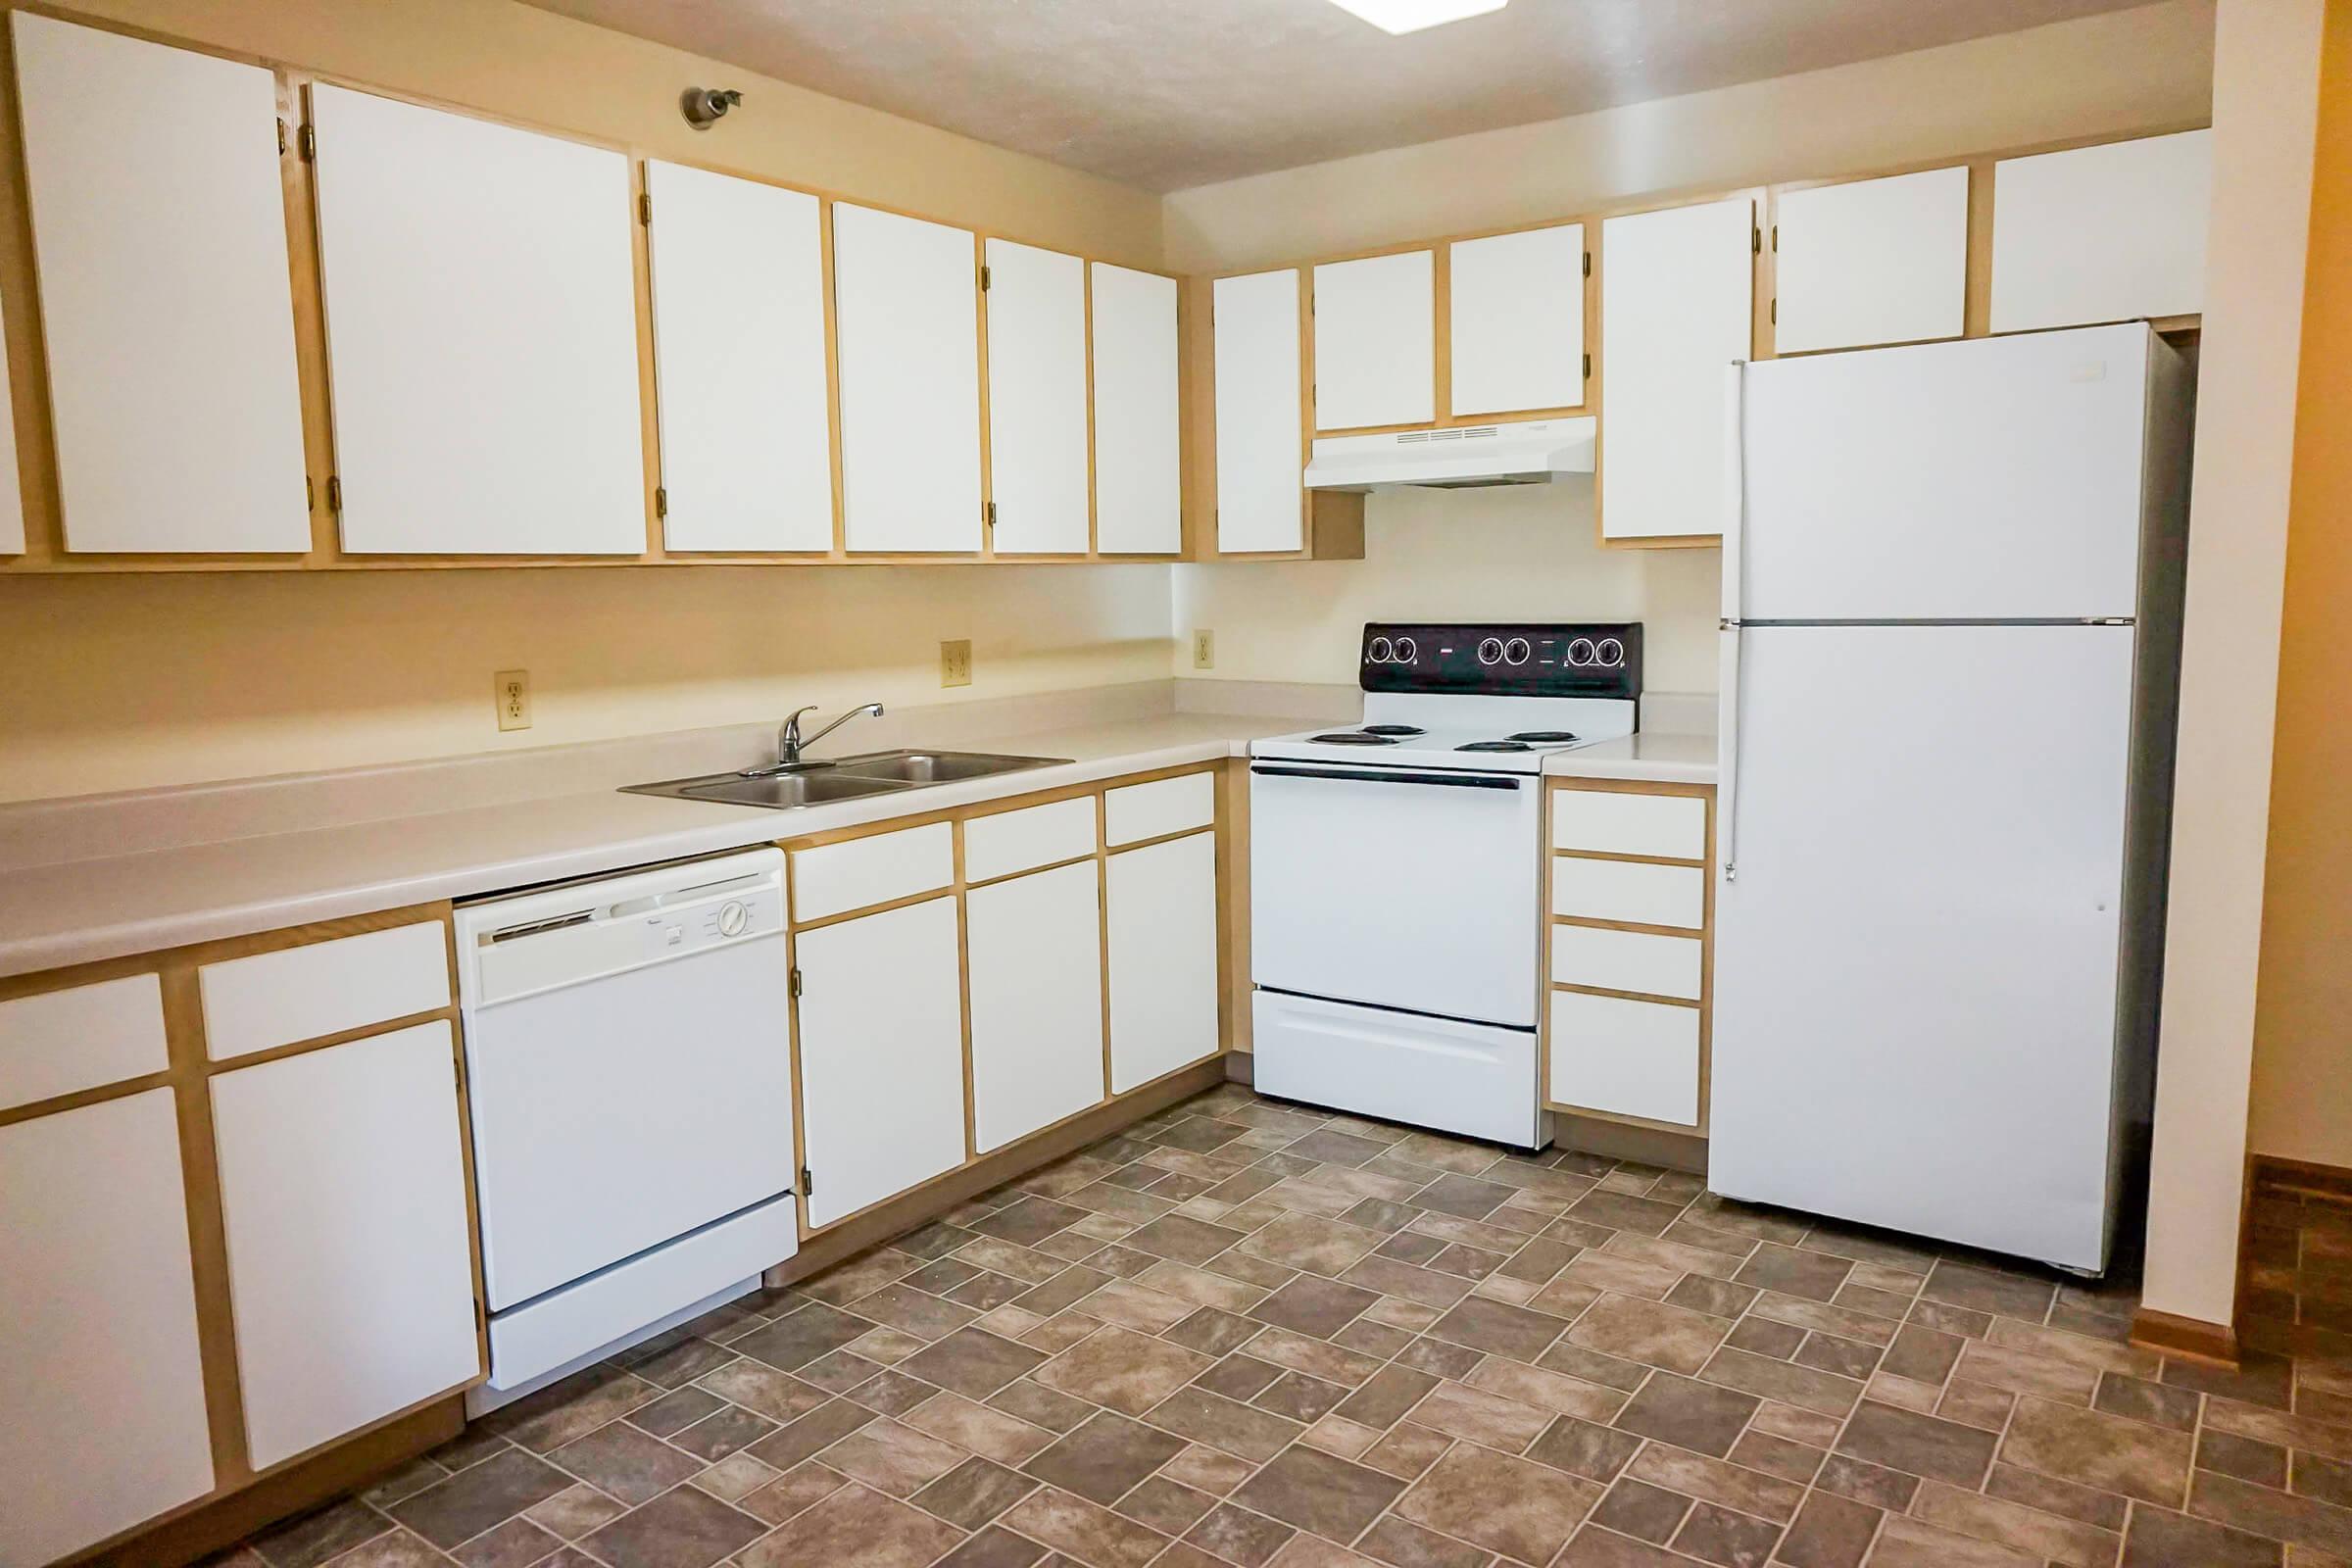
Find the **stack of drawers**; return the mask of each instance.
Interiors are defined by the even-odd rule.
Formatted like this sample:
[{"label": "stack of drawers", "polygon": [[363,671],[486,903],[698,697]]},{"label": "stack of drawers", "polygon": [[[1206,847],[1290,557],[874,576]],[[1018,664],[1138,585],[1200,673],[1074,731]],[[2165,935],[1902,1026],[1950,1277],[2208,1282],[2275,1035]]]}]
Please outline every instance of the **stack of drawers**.
[{"label": "stack of drawers", "polygon": [[1690,1132],[1704,1129],[1711,929],[1710,851],[1713,790],[1701,785],[1608,786],[1592,781],[1555,781],[1550,800],[1548,968],[1551,982],[1546,1021],[1546,1103],[1555,1108]]}]

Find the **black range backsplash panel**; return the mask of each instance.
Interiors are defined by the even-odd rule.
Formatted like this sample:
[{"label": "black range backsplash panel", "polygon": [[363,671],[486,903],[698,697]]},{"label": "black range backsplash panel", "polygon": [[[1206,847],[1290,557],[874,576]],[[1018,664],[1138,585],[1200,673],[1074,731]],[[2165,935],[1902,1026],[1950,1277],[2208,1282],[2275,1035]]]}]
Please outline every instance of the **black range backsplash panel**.
[{"label": "black range backsplash panel", "polygon": [[1365,627],[1359,662],[1359,684],[1364,691],[1635,699],[1642,693],[1642,623],[1371,623]]}]

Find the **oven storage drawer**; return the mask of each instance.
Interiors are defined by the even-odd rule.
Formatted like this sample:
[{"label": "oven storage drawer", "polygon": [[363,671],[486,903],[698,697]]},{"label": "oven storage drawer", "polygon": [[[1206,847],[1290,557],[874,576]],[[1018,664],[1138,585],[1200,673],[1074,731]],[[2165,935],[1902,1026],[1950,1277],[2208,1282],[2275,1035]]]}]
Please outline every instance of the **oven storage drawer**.
[{"label": "oven storage drawer", "polygon": [[1561,916],[1697,930],[1704,926],[1705,873],[1701,868],[1556,856],[1552,867],[1552,913]]},{"label": "oven storage drawer", "polygon": [[1252,997],[1253,1084],[1260,1093],[1526,1148],[1543,1143],[1537,1086],[1537,1043],[1534,1031],[1466,1023],[1259,991]]}]

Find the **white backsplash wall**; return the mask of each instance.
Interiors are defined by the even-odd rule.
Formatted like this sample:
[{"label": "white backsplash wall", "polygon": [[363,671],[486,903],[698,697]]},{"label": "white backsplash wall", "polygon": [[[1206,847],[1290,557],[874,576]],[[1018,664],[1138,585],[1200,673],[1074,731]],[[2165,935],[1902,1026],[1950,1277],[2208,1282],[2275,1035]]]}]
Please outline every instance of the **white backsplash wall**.
[{"label": "white backsplash wall", "polygon": [[[1644,624],[1644,685],[1654,692],[1715,691],[1721,555],[1717,549],[1603,549],[1596,543],[1591,483],[1570,483],[1458,491],[1411,490],[1375,494],[1367,504],[1365,559],[1359,562],[1181,565],[1172,569],[1178,676],[1210,679],[1353,683],[1363,623],[1372,620],[1639,620]],[[1192,667],[1192,631],[1214,632],[1215,668]]]}]

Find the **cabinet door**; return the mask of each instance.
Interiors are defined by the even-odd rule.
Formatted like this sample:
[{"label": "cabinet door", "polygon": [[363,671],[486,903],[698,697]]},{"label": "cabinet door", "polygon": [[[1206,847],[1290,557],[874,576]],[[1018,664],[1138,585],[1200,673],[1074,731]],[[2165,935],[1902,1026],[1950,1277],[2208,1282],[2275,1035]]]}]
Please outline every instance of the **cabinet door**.
[{"label": "cabinet door", "polygon": [[1430,422],[1435,416],[1434,252],[1423,250],[1314,267],[1315,423],[1319,430]]},{"label": "cabinet door", "polygon": [[317,135],[318,216],[344,549],[361,554],[640,554],[647,544],[629,168],[623,154],[347,89],[317,84],[310,91]]},{"label": "cabinet door", "polygon": [[1223,554],[1294,552],[1304,548],[1304,506],[1298,274],[1295,268],[1216,280],[1212,283],[1217,552]]},{"label": "cabinet door", "polygon": [[1549,1027],[1549,1100],[1553,1103],[1681,1125],[1695,1125],[1699,1119],[1702,1019],[1699,1007],[1561,990],[1552,992]]},{"label": "cabinet door", "polygon": [[2198,314],[2202,308],[2212,168],[2212,132],[2199,130],[2000,161],[1994,166],[1990,328],[1996,332]]},{"label": "cabinet door", "polygon": [[1957,337],[1964,329],[1969,170],[1959,167],[1783,192],[1775,207],[1775,349],[1787,353]]},{"label": "cabinet door", "polygon": [[1607,220],[1602,224],[1601,341],[1607,365],[1598,438],[1597,480],[1602,537],[1629,540],[1720,534],[1723,521],[1724,369],[1750,355],[1753,289],[1753,201],[1741,198]]},{"label": "cabinet door", "polygon": [[794,942],[802,993],[796,1004],[806,1164],[812,1176],[806,1206],[809,1226],[822,1227],[961,1164],[965,1156],[962,1028],[956,900],[943,898],[797,934]]},{"label": "cabinet door", "polygon": [[649,234],[665,548],[674,551],[827,551],[832,545],[833,502],[819,203],[812,195],[682,166],[649,161],[644,168],[654,218]]},{"label": "cabinet door", "polygon": [[974,236],[968,230],[836,202],[832,207],[837,368],[846,546],[852,552],[974,553],[981,541],[978,296]]},{"label": "cabinet door", "polygon": [[1086,861],[971,890],[966,895],[975,1152],[986,1152],[1101,1102],[1104,1096],[1101,883],[1096,861]]},{"label": "cabinet door", "polygon": [[1111,1091],[1120,1094],[1219,1051],[1215,834],[1205,832],[1112,856],[1108,859],[1107,913]]},{"label": "cabinet door", "polygon": [[1177,280],[1097,262],[1091,265],[1096,546],[1100,554],[1175,554],[1182,549],[1178,306]]},{"label": "cabinet door", "polygon": [[1569,224],[1453,243],[1449,252],[1450,413],[1471,416],[1579,407],[1585,402],[1585,233],[1583,224]]},{"label": "cabinet door", "polygon": [[467,1383],[481,1370],[466,1184],[451,1025],[438,1021],[220,1074],[211,1084],[237,1358],[248,1445],[256,1468],[266,1468]]},{"label": "cabinet door", "polygon": [[986,292],[992,541],[998,554],[1084,554],[1089,544],[1085,264],[1077,257],[993,238],[984,243],[990,276]]},{"label": "cabinet door", "polygon": [[0,1128],[0,1473],[7,1475],[11,1500],[0,1512],[0,1563],[30,1565],[52,1561],[206,1494],[215,1484],[200,1359],[180,1151],[172,1091],[162,1088]]},{"label": "cabinet door", "polygon": [[12,13],[34,248],[67,548],[86,552],[303,552],[311,545],[284,203],[278,158],[275,84],[269,70],[20,12]]}]

